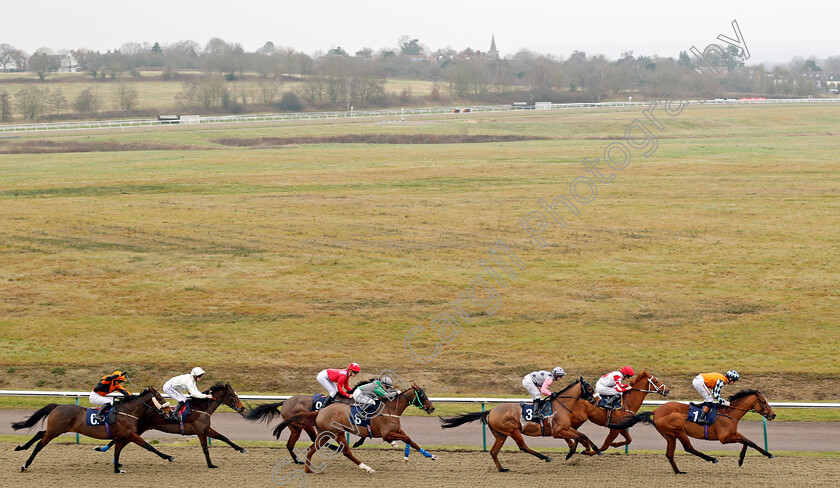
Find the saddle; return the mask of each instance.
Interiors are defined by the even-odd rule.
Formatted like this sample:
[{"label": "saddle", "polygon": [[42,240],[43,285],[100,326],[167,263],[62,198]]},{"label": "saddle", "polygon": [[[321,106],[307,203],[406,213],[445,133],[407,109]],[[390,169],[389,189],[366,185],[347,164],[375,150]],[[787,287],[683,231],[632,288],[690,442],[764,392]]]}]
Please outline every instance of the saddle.
[{"label": "saddle", "polygon": [[550,419],[553,414],[553,408],[549,402],[545,402],[542,411],[543,418],[539,418],[535,415],[533,403],[520,402],[522,413],[522,422],[534,422],[539,424],[541,429],[541,435],[546,437],[546,428],[550,423]]},{"label": "saddle", "polygon": [[325,395],[318,393],[313,395],[311,402],[310,413],[321,409],[326,401],[328,397]]},{"label": "saddle", "polygon": [[369,437],[372,438],[371,420],[368,416],[369,414],[364,410],[365,406],[360,406],[352,405],[350,408],[350,417],[354,424],[358,427],[363,427],[367,428]]},{"label": "saddle", "polygon": [[687,420],[691,422],[706,426],[714,424],[717,418],[718,404],[710,404],[711,407],[706,419],[706,422],[700,422],[698,421],[703,412],[703,408],[705,404],[701,403],[699,404],[690,402],[687,416]]}]

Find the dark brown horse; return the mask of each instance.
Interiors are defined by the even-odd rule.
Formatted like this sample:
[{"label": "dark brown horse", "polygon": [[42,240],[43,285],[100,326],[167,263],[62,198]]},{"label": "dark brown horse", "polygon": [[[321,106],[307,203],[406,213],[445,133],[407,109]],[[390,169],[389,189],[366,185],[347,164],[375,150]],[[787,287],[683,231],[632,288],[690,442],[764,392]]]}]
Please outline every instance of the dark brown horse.
[{"label": "dark brown horse", "polygon": [[[274,433],[278,437],[283,428],[292,423],[314,426],[319,434],[308,450],[304,471],[311,474],[311,458],[316,451],[332,441],[339,443],[338,449],[361,469],[373,474],[373,469],[363,463],[352,454],[346,440],[345,433],[350,433],[363,437],[368,436],[380,438],[388,442],[395,441],[403,442],[418,451],[424,452],[401,428],[399,418],[408,406],[415,406],[430,414],[434,412],[435,408],[422,388],[414,384],[410,388],[403,391],[393,400],[382,401],[377,413],[370,418],[370,428],[356,425],[350,415],[350,406],[340,404],[332,404],[318,411],[294,416],[281,422]],[[438,458],[434,456],[429,457],[434,460]]]},{"label": "dark brown horse", "polygon": [[142,439],[138,433],[138,421],[144,414],[151,413],[161,416],[168,415],[171,411],[170,407],[152,386],[137,395],[132,395],[117,403],[112,407],[116,415],[114,424],[107,427],[103,424],[90,426],[86,425],[86,408],[78,405],[68,404],[63,405],[48,404],[23,421],[13,423],[11,428],[18,430],[31,427],[46,417],[46,429],[39,432],[23,446],[16,446],[15,451],[27,450],[31,445],[40,440],[33,452],[20,471],[26,471],[36,456],[52,439],[66,432],[76,432],[86,436],[98,439],[109,439],[108,430],[113,438],[116,446],[114,453],[114,473],[125,473],[120,468],[119,457],[122,450],[128,442],[133,442],[171,462],[175,458],[162,453]]},{"label": "dark brown horse", "polygon": [[[496,440],[490,451],[491,456],[499,471],[503,472],[510,471],[502,467],[498,458],[498,454],[507,438],[512,437],[521,451],[526,452],[546,462],[551,462],[552,458],[532,450],[525,444],[523,435],[539,437],[543,435],[543,430],[537,422],[523,421],[521,408],[519,404],[508,403],[497,406],[486,412],[475,412],[448,419],[441,419],[443,428],[453,428],[472,421],[479,420],[488,425]],[[546,419],[545,434],[556,438],[571,439],[582,442],[585,446],[596,451],[600,456],[600,451],[587,436],[579,432],[571,426],[572,413],[579,400],[592,401],[595,390],[582,377],[562,390],[548,397],[554,412],[553,416]],[[576,441],[565,458],[569,459],[573,454],[577,443]]]},{"label": "dark brown horse", "polygon": [[[630,383],[631,389],[625,392],[622,399],[622,408],[612,411],[601,408],[590,402],[578,402],[573,410],[571,425],[576,430],[588,420],[598,425],[611,427],[607,424],[612,424],[635,414],[641,406],[648,393],[657,393],[665,398],[670,392],[669,388],[654,376],[644,370]],[[627,429],[611,429],[601,448],[602,451],[612,447],[618,447],[630,444],[632,440]],[[622,442],[613,442],[619,434],[626,439]],[[595,451],[588,450],[581,453],[587,455],[596,455]],[[567,443],[574,448],[572,439],[567,439]]]},{"label": "dark brown horse", "polygon": [[[212,399],[190,399],[190,412],[183,423],[183,433],[179,422],[172,421],[157,415],[148,415],[141,417],[138,426],[138,434],[142,435],[146,431],[152,429],[174,434],[189,435],[197,435],[206,459],[208,468],[218,467],[211,462],[207,442],[207,437],[222,441],[241,453],[246,453],[246,449],[237,445],[211,427],[211,416],[220,405],[226,405],[238,413],[243,414],[245,408],[231,385],[218,383],[203,393],[212,395]],[[96,451],[105,452],[115,443],[113,441],[105,447],[95,447]]]},{"label": "dark brown horse", "polygon": [[639,422],[652,423],[667,442],[666,456],[676,474],[685,474],[678,469],[674,460],[674,453],[677,439],[681,443],[685,450],[707,461],[717,464],[719,460],[697,450],[691,445],[689,437],[711,440],[719,440],[722,444],[743,443],[738,464],[742,466],[747,448],[751,447],[769,458],[775,458],[772,454],[761,448],[753,442],[737,432],[738,422],[748,411],[754,411],[769,420],[774,420],[775,414],[764,396],[757,390],[744,390],[730,397],[730,406],[719,406],[717,419],[714,424],[708,426],[708,435],[704,436],[705,427],[687,420],[689,405],[677,402],[669,402],[659,407],[652,412],[646,412],[620,422],[615,428],[627,428]]}]

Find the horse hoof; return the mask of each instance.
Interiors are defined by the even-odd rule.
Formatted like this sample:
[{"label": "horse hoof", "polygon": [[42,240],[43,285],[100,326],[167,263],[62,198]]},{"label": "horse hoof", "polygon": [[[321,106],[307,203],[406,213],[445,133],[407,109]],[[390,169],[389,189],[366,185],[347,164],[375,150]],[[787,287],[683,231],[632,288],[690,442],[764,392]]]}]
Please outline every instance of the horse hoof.
[{"label": "horse hoof", "polygon": [[121,470],[121,469],[117,471],[114,472],[117,474],[125,474],[126,472],[125,470]]},{"label": "horse hoof", "polygon": [[712,458],[711,461],[714,464],[718,464],[720,461],[716,458]]},{"label": "horse hoof", "polygon": [[679,475],[685,474],[687,473],[682,471],[678,471],[674,474]]},{"label": "horse hoof", "polygon": [[248,452],[247,449],[243,448],[241,450],[240,448],[240,453],[244,453],[243,454]]},{"label": "horse hoof", "polygon": [[294,460],[294,463],[297,464],[301,465],[306,464],[305,462],[297,460]]},{"label": "horse hoof", "polygon": [[358,467],[363,470],[370,474],[374,473],[376,471],[371,468],[363,463],[360,463]]},{"label": "horse hoof", "polygon": [[565,456],[565,460],[569,460],[574,454],[574,452],[570,452]]},{"label": "horse hoof", "polygon": [[16,451],[20,451],[25,449],[21,446],[19,445],[17,446],[16,446],[14,450]]},{"label": "horse hoof", "polygon": [[546,456],[544,460],[545,462],[549,463],[553,461],[552,457]]},{"label": "horse hoof", "polygon": [[509,472],[510,470],[511,469],[503,468],[499,468],[499,471],[502,472]]},{"label": "horse hoof", "polygon": [[408,457],[404,457],[404,462],[407,463],[408,463],[409,459]]},{"label": "horse hoof", "polygon": [[768,458],[770,459],[774,459],[776,456],[772,454],[769,454]]},{"label": "horse hoof", "polygon": [[22,465],[20,469],[21,472],[25,472],[27,471],[27,467]]},{"label": "horse hoof", "polygon": [[169,456],[166,458],[169,462],[173,462],[175,459],[175,457],[173,456]]},{"label": "horse hoof", "polygon": [[399,447],[398,443],[395,441],[391,441],[390,444],[392,447],[397,448]]},{"label": "horse hoof", "polygon": [[599,456],[603,456],[603,454],[604,456],[603,451],[598,451],[596,454]]},{"label": "horse hoof", "polygon": [[213,469],[218,468],[218,466],[214,465],[208,465],[208,468]]},{"label": "horse hoof", "polygon": [[438,459],[438,457],[436,455],[432,455],[429,459],[433,461],[439,460]]}]

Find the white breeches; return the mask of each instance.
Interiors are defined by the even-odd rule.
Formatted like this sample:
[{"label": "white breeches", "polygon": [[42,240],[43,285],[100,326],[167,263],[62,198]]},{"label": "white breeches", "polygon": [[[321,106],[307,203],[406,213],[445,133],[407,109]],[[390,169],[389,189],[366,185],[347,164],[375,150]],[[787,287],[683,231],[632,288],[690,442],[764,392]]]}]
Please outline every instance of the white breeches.
[{"label": "white breeches", "polygon": [[541,393],[539,389],[530,378],[530,375],[529,375],[522,379],[522,384],[525,389],[529,392],[532,397],[532,399],[537,400],[541,398]]},{"label": "white breeches", "polygon": [[370,405],[376,404],[376,399],[368,395],[363,394],[360,389],[356,389],[353,393],[353,398],[355,402]]},{"label": "white breeches", "polygon": [[92,405],[100,405],[113,404],[114,400],[114,397],[102,396],[95,392],[91,392],[90,397],[89,395],[89,400]]},{"label": "white breeches", "polygon": [[327,391],[330,397],[334,398],[338,392],[337,386],[329,379],[327,371],[323,369],[317,376],[317,380]]},{"label": "white breeches", "polygon": [[622,394],[613,387],[606,387],[599,383],[596,383],[596,392],[603,397],[607,397]]},{"label": "white breeches", "polygon": [[693,379],[692,384],[704,399],[704,402],[714,402],[711,392],[706,385],[702,375],[698,375]]},{"label": "white breeches", "polygon": [[168,395],[174,400],[178,402],[185,402],[187,399],[187,397],[176,389],[167,381],[163,387],[163,392]]}]

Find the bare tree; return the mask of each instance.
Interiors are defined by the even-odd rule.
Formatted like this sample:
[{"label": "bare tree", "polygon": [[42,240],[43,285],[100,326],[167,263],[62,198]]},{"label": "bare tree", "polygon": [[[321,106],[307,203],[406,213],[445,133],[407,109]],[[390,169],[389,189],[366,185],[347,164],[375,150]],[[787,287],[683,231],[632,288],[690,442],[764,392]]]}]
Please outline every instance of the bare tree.
[{"label": "bare tree", "polygon": [[98,93],[92,88],[86,88],[79,93],[74,99],[72,105],[77,112],[81,114],[90,114],[99,111],[101,104],[101,99]]},{"label": "bare tree", "polygon": [[11,121],[12,113],[12,103],[11,96],[4,90],[0,89],[0,121],[5,122]]},{"label": "bare tree", "polygon": [[125,111],[129,111],[135,109],[137,105],[138,93],[134,86],[128,83],[124,80],[120,80],[117,85],[116,96],[116,106],[118,110]]},{"label": "bare tree", "polygon": [[43,100],[44,91],[36,86],[31,85],[15,93],[15,103],[18,109],[19,113],[23,116],[25,120],[35,120],[42,112],[44,107]]},{"label": "bare tree", "polygon": [[40,80],[44,80],[49,73],[56,71],[60,68],[60,63],[58,58],[47,48],[40,48],[30,57],[28,65],[29,70],[36,73]]},{"label": "bare tree", "polygon": [[54,110],[56,114],[60,115],[62,109],[66,107],[67,103],[67,100],[63,93],[61,87],[51,93],[45,98],[50,107]]},{"label": "bare tree", "polygon": [[0,44],[0,70],[7,71],[13,68],[16,69],[21,69],[17,61],[22,57],[22,53],[20,51],[9,44]]}]

